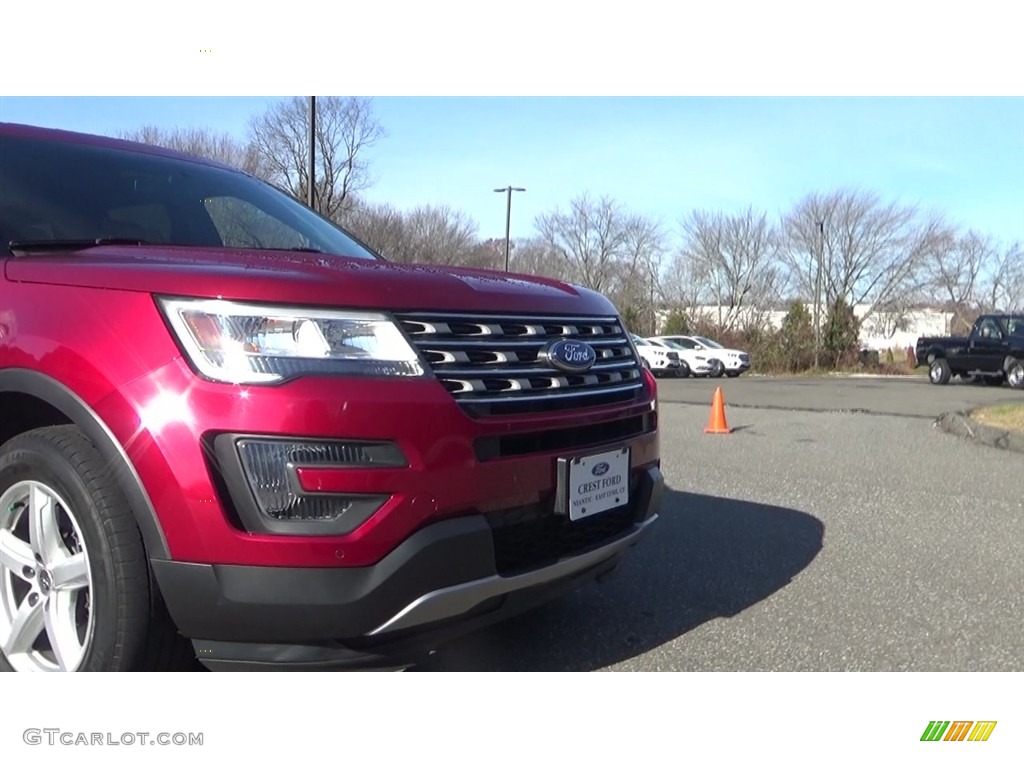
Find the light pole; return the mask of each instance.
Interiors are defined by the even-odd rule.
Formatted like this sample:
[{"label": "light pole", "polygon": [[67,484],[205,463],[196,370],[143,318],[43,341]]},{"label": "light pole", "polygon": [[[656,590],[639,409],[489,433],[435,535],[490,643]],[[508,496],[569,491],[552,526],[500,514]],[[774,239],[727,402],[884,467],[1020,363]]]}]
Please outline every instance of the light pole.
[{"label": "light pole", "polygon": [[309,96],[309,132],[308,136],[309,146],[309,157],[308,178],[307,201],[308,207],[315,210],[315,152],[316,130],[316,115],[315,96]]},{"label": "light pole", "polygon": [[507,186],[507,187],[494,189],[494,193],[507,193],[506,225],[505,248],[505,271],[509,272],[510,240],[510,221],[512,192],[524,192],[526,188]]},{"label": "light pole", "polygon": [[821,291],[823,252],[823,244],[824,240],[823,231],[823,221],[816,221],[819,230],[817,262],[815,285],[815,302],[814,319],[815,341],[815,369],[819,367],[820,344],[821,330],[820,322],[821,306]]}]

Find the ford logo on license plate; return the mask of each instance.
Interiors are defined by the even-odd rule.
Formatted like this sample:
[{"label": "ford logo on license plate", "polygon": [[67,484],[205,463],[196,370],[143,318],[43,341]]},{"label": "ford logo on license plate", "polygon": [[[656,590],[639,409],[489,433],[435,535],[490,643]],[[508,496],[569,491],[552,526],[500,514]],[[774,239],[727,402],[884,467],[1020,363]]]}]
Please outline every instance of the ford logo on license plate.
[{"label": "ford logo on license plate", "polygon": [[584,342],[572,341],[563,339],[551,343],[538,354],[539,360],[545,360],[554,367],[567,372],[581,372],[590,369],[597,360],[597,354],[593,347]]},{"label": "ford logo on license plate", "polygon": [[610,467],[608,463],[604,462],[600,462],[593,467],[591,471],[592,475],[597,476],[601,476],[605,474],[609,471]]}]

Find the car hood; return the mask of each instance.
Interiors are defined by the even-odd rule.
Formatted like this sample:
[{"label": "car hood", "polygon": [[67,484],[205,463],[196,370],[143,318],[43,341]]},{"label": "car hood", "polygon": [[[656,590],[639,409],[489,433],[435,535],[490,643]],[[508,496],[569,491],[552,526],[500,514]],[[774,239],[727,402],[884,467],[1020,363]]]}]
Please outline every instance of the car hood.
[{"label": "car hood", "polygon": [[315,253],[179,247],[101,246],[70,254],[35,256],[7,259],[5,272],[8,280],[157,293],[167,295],[324,306],[390,310],[420,311],[504,312],[614,315],[617,311],[605,297],[591,290],[550,279],[487,270],[399,264]]}]

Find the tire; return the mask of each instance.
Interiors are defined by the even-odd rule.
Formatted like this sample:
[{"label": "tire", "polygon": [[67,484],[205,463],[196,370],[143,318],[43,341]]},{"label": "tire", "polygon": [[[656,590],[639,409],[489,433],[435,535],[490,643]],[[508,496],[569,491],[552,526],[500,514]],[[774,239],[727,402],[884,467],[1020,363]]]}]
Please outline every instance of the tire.
[{"label": "tire", "polygon": [[180,660],[184,643],[174,630],[157,595],[151,594],[151,580],[142,539],[129,505],[92,443],[74,425],[42,428],[16,436],[0,447],[0,671],[125,671],[150,666],[167,666],[171,659]]},{"label": "tire", "polygon": [[1024,389],[1024,362],[1011,357],[1007,362],[1005,367],[1006,379],[1011,388],[1018,390]]},{"label": "tire", "polygon": [[716,359],[711,361],[711,370],[708,376],[715,378],[721,378],[725,372],[725,366],[721,361]]},{"label": "tire", "polygon": [[676,376],[678,378],[686,378],[690,377],[691,373],[689,366],[686,362],[681,362],[678,370]]},{"label": "tire", "polygon": [[947,360],[943,358],[937,358],[931,364],[929,370],[929,379],[932,384],[937,385],[944,385],[948,383],[952,374]]}]

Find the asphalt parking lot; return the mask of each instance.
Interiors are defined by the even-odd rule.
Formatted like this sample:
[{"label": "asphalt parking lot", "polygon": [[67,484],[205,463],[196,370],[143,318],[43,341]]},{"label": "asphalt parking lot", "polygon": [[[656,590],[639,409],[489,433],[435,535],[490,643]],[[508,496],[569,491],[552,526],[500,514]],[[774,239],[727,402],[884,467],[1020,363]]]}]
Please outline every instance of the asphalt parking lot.
[{"label": "asphalt parking lot", "polygon": [[[993,402],[1024,400],[1022,392],[968,385],[930,386],[925,379],[840,378],[773,379],[744,376],[738,379],[660,381],[663,468],[669,488],[656,530],[636,547],[609,581],[587,586],[551,604],[442,648],[422,670],[928,671],[1019,671],[1024,669],[1024,455],[979,445],[937,430],[933,423],[941,413]],[[713,390],[723,387],[732,435],[705,435]]]}]

